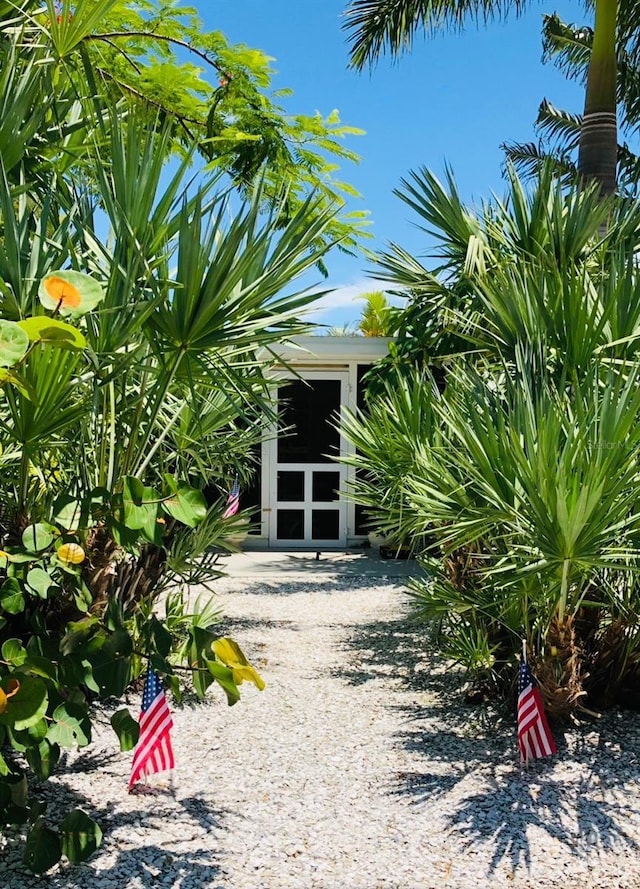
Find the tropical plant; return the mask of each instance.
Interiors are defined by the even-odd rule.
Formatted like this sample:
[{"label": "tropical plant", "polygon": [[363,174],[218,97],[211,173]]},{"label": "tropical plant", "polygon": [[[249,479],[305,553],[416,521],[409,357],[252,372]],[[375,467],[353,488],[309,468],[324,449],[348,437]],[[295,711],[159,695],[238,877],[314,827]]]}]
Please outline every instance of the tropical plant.
[{"label": "tropical plant", "polygon": [[[586,83],[584,113],[580,129],[578,171],[581,177],[598,182],[602,194],[612,193],[616,188],[617,131],[616,104],[616,41],[624,43],[627,38],[637,36],[639,26],[638,5],[634,0],[592,0],[587,4],[594,9],[594,26]],[[487,22],[492,19],[522,12],[529,4],[522,0],[504,3],[497,0],[478,0],[438,2],[431,0],[351,0],[346,11],[345,29],[350,33],[352,66],[358,69],[375,62],[386,49],[395,56],[411,48],[417,30],[435,33],[449,28],[458,29],[473,21]]]},{"label": "tropical plant", "polygon": [[[353,250],[364,233],[366,212],[345,210],[345,198],[357,196],[355,189],[335,174],[341,163],[357,162],[358,156],[344,141],[363,131],[343,124],[336,109],[325,114],[287,114],[279,103],[292,95],[290,90],[271,91],[271,58],[257,49],[230,44],[220,31],[206,31],[195,10],[178,2],[115,0],[46,1],[21,0],[0,5],[0,30],[3,42],[3,63],[0,90],[8,112],[0,142],[8,173],[25,139],[34,165],[57,152],[59,168],[82,164],[84,146],[96,136],[94,115],[88,113],[94,101],[94,114],[103,115],[103,99],[123,110],[131,107],[151,121],[160,118],[167,124],[172,152],[178,156],[192,151],[195,167],[223,172],[247,198],[258,181],[262,182],[262,201],[294,214],[313,192],[318,207],[335,210],[323,246],[340,242],[342,249]],[[35,99],[46,94],[45,104]],[[287,195],[286,204],[281,202],[283,190]]]},{"label": "tropical plant", "polygon": [[[394,290],[410,295],[406,307],[392,312],[397,341],[383,368],[393,363],[400,371],[408,365],[429,366],[442,381],[441,370],[450,357],[464,352],[473,353],[487,344],[481,333],[482,317],[487,311],[494,325],[524,324],[516,309],[505,302],[497,317],[495,306],[479,297],[478,280],[498,294],[502,276],[526,275],[523,264],[552,255],[558,278],[564,276],[565,266],[580,258],[597,265],[600,250],[632,254],[636,240],[637,207],[632,199],[600,200],[598,195],[588,189],[580,201],[567,200],[561,183],[556,178],[553,164],[542,168],[535,189],[529,192],[512,169],[507,171],[509,189],[505,199],[486,203],[477,209],[464,203],[449,170],[443,183],[425,167],[409,176],[395,193],[420,219],[420,223],[433,239],[433,267],[428,267],[395,242],[379,253],[372,273]],[[573,351],[588,347],[579,327],[581,317],[560,316],[570,308],[557,302],[564,292],[552,281],[545,281],[545,290],[538,295],[539,307],[528,322],[527,336],[537,336],[536,323],[556,331],[557,347]],[[625,315],[615,302],[608,309]],[[633,325],[632,305],[625,323]],[[521,307],[525,296],[519,294],[516,300]],[[610,230],[603,235],[605,221]],[[515,281],[507,292],[512,293]]]},{"label": "tropical plant", "polygon": [[359,335],[376,337],[387,336],[392,326],[392,308],[385,294],[380,291],[373,291],[360,295],[357,299],[365,302],[358,320],[348,322],[341,326],[328,327],[323,330],[324,335],[333,336],[355,336]]},{"label": "tropical plant", "polygon": [[379,337],[380,336],[388,336],[390,327],[390,311],[391,307],[385,293],[381,291],[372,291],[362,295],[358,298],[365,302],[358,324],[359,330],[365,336]]},{"label": "tropical plant", "polygon": [[[333,210],[321,194],[293,202],[272,192],[266,176],[244,190],[245,201],[220,171],[191,171],[199,144],[183,135],[178,156],[174,120],[103,88],[90,64],[83,82],[73,61],[96,24],[96,4],[82,2],[35,18],[31,3],[0,4],[3,103],[0,108],[0,584],[0,824],[17,824],[26,836],[25,863],[38,873],[47,870],[63,855],[73,861],[84,860],[100,843],[101,831],[87,814],[76,809],[54,829],[39,802],[27,794],[28,778],[48,779],[63,749],[90,743],[93,702],[120,696],[148,664],[160,673],[178,698],[184,675],[202,696],[215,682],[235,704],[242,681],[263,682],[234,641],[216,637],[214,608],[204,601],[193,610],[176,590],[189,581],[206,582],[219,575],[212,547],[222,548],[242,518],[224,519],[226,489],[259,437],[258,418],[268,405],[265,357],[276,343],[306,329],[298,314],[314,297],[295,291],[292,281],[321,258],[330,241]],[[125,708],[111,718],[123,751],[135,745],[137,727]]]},{"label": "tropical plant", "polygon": [[548,169],[530,194],[512,174],[509,199],[486,204],[476,213],[462,204],[451,179],[449,191],[426,172],[415,178],[406,196],[423,221],[437,227],[441,265],[435,273],[405,262],[405,254],[393,249],[381,257],[375,276],[420,293],[423,316],[446,313],[459,347],[446,356],[444,383],[435,380],[415,349],[412,365],[401,359],[387,365],[385,389],[371,398],[366,413],[346,416],[343,429],[356,448],[350,462],[358,468],[353,495],[369,508],[374,523],[398,539],[414,539],[432,578],[411,585],[419,615],[438,624],[443,650],[464,664],[477,683],[511,689],[520,636],[525,636],[550,712],[563,716],[584,705],[585,694],[593,705],[626,704],[640,677],[638,574],[640,568],[638,440],[635,418],[639,407],[640,272],[636,258],[640,217],[635,202],[602,198],[597,187],[565,193]]},{"label": "tropical plant", "polygon": [[[575,154],[578,148],[583,116],[557,108],[545,98],[539,108],[536,126],[539,138],[536,142],[518,143],[507,142],[502,146],[508,159],[523,176],[537,174],[545,163],[554,162],[559,175],[567,182],[578,180],[578,175]],[[567,24],[555,14],[543,17],[543,59],[551,63],[570,79],[585,83],[593,38],[593,30],[583,25]],[[637,78],[637,60],[640,49],[637,30],[622,35],[618,41],[617,52],[617,96],[621,130],[632,141],[640,121],[640,90]],[[631,144],[625,141],[618,144],[618,187],[624,193],[636,195],[640,176],[640,161]]]}]

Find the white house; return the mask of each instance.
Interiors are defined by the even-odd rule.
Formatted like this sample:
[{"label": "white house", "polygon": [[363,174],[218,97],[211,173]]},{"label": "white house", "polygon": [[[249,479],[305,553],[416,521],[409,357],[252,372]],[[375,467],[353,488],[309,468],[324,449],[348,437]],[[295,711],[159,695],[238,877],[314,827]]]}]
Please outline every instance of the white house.
[{"label": "white house", "polygon": [[295,338],[290,346],[280,348],[278,354],[283,363],[272,372],[277,382],[274,391],[278,421],[266,429],[263,442],[260,477],[252,496],[259,519],[249,541],[255,546],[293,548],[342,548],[362,542],[367,536],[361,509],[345,497],[346,484],[354,470],[335,461],[331,457],[347,455],[350,448],[335,425],[341,410],[346,407],[353,410],[362,403],[362,378],[368,369],[387,354],[389,338],[358,336],[306,336]]}]

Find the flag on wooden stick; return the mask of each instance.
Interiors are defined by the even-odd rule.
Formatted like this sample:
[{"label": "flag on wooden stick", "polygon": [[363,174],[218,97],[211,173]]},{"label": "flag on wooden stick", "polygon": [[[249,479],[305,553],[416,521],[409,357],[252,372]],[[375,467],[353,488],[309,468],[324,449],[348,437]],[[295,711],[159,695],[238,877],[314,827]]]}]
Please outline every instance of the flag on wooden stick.
[{"label": "flag on wooden stick", "polygon": [[226,508],[223,514],[223,518],[230,518],[238,512],[239,508],[239,500],[240,490],[238,477],[236,476],[228,496]]},{"label": "flag on wooden stick", "polygon": [[170,733],[173,723],[162,684],[158,675],[153,669],[149,668],[146,676],[139,722],[140,726],[139,738],[134,753],[129,788],[130,792],[135,783],[148,775],[174,768],[174,757],[171,742]]},{"label": "flag on wooden stick", "polygon": [[521,763],[526,763],[531,759],[544,757],[557,752],[556,746],[547,721],[540,692],[527,662],[526,653],[526,643],[523,639],[523,652],[519,670],[518,685],[518,739]]}]

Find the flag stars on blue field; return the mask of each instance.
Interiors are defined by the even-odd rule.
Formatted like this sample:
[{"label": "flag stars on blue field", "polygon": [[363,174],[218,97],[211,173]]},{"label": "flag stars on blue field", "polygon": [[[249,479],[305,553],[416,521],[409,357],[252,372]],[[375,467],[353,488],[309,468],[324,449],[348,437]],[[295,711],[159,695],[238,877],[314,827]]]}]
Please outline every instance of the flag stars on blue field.
[{"label": "flag stars on blue field", "polygon": [[144,689],[142,701],[142,710],[143,712],[147,711],[155,699],[163,690],[158,674],[155,671],[151,670],[147,676]]}]

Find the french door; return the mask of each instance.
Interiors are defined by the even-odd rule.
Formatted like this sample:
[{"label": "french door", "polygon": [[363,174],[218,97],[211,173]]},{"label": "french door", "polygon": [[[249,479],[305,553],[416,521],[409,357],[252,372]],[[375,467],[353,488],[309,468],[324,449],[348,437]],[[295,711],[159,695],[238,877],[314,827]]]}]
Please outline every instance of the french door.
[{"label": "french door", "polygon": [[346,468],[331,459],[344,453],[344,444],[337,427],[340,408],[345,401],[348,373],[319,371],[304,373],[304,379],[284,379],[277,385],[277,431],[271,444],[269,545],[299,547],[340,547],[346,545],[346,506],[341,497],[346,476]]}]

